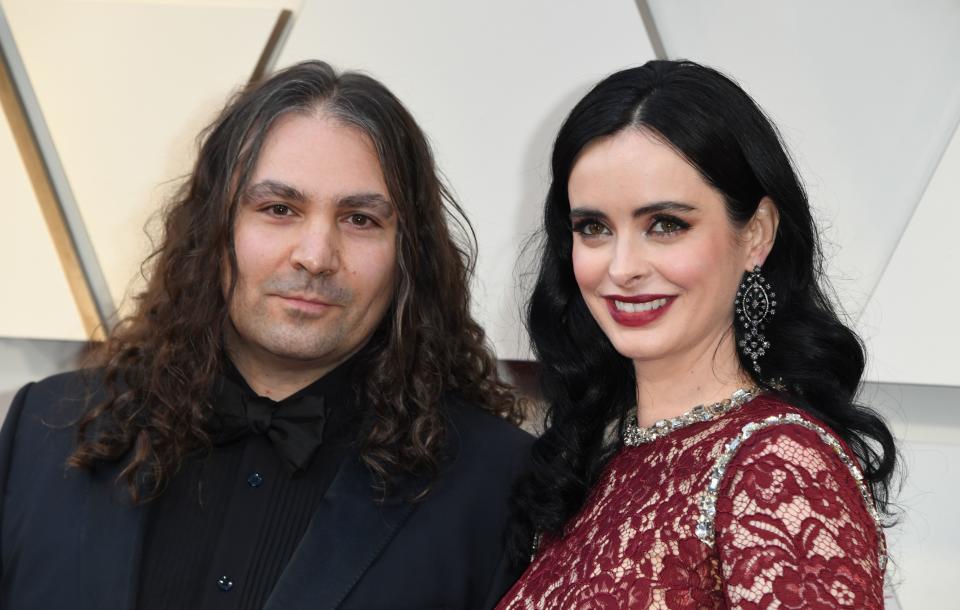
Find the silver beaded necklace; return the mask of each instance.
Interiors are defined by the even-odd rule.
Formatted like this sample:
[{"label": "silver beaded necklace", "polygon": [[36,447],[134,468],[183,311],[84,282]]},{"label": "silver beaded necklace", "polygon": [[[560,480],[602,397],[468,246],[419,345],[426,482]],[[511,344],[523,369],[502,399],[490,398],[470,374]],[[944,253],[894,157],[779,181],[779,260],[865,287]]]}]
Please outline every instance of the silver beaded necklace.
[{"label": "silver beaded necklace", "polygon": [[760,388],[756,386],[745,388],[738,388],[731,397],[719,402],[708,405],[699,405],[680,415],[672,418],[659,420],[650,426],[642,428],[638,426],[636,413],[631,414],[626,426],[624,434],[624,445],[632,447],[636,447],[663,437],[672,432],[697,422],[710,421],[750,401],[760,393]]}]

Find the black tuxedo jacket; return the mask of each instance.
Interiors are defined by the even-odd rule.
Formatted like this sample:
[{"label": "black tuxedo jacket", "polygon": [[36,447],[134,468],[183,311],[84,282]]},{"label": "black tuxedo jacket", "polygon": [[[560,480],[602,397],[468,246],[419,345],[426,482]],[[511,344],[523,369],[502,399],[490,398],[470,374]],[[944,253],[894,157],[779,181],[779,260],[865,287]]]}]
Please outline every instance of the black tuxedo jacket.
[{"label": "black tuxedo jacket", "polygon": [[[504,553],[503,535],[508,519],[507,501],[512,483],[526,465],[532,437],[509,424],[466,404],[449,404],[452,453],[426,499],[415,503],[397,500],[378,503],[371,476],[355,456],[345,460],[265,606],[266,610],[491,608],[516,577]],[[75,428],[70,424],[88,404],[79,373],[66,373],[24,387],[14,399],[0,434],[0,605],[3,610],[39,609],[120,610],[134,606],[137,592],[145,510],[130,505],[124,487],[115,483],[120,465],[106,466],[92,472],[65,468],[65,461],[75,446]]]}]

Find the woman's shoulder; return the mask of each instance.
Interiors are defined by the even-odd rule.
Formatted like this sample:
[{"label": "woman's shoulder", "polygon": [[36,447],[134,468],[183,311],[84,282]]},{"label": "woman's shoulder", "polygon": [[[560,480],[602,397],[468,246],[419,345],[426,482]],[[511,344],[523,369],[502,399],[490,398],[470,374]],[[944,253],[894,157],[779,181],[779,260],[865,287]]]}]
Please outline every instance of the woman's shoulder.
[{"label": "woman's shoulder", "polygon": [[736,457],[743,461],[756,452],[769,452],[774,449],[785,449],[784,444],[795,445],[804,448],[803,452],[782,452],[779,456],[786,460],[803,460],[805,456],[820,454],[831,457],[830,462],[849,471],[859,479],[861,473],[854,454],[844,440],[819,418],[777,396],[762,394],[736,412],[727,423],[725,431],[729,438],[724,447],[724,452],[731,461]]},{"label": "woman's shoulder", "polygon": [[744,424],[754,421],[761,420],[772,415],[793,414],[809,417],[812,421],[814,418],[798,407],[779,396],[767,392],[763,392],[737,410],[732,413],[732,420]]},{"label": "woman's shoulder", "polygon": [[[726,567],[728,591],[733,597],[754,595],[761,588],[765,599],[787,601],[789,591],[809,585],[828,608],[840,603],[840,597],[854,599],[853,607],[880,607],[886,554],[882,523],[854,454],[824,422],[781,400],[768,397],[744,411],[711,471],[710,483],[701,500],[701,528],[709,544],[715,544]],[[752,578],[748,558],[761,556],[780,566],[781,576]]]},{"label": "woman's shoulder", "polygon": [[771,443],[775,444],[789,438],[815,452],[831,453],[839,457],[844,466],[856,465],[853,453],[843,439],[824,422],[812,414],[780,397],[767,394],[762,394],[727,417],[721,432],[727,439],[724,449],[730,459],[734,454],[743,457]]},{"label": "woman's shoulder", "polygon": [[873,512],[873,503],[866,486],[860,464],[846,442],[825,423],[809,413],[776,396],[760,395],[732,418],[726,431],[727,436],[714,468],[714,475],[724,476],[749,469],[764,468],[788,469],[793,477],[822,478],[828,474],[847,487],[856,487]]}]

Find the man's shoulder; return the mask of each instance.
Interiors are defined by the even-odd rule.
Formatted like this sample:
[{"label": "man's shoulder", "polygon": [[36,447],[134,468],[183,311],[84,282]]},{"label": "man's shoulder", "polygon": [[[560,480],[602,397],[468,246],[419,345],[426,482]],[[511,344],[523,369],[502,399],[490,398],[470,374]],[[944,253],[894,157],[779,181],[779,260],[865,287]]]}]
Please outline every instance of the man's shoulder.
[{"label": "man's shoulder", "polygon": [[457,398],[447,400],[447,411],[449,415],[448,436],[456,468],[492,479],[513,479],[519,471],[525,470],[529,462],[530,450],[534,437],[512,423],[471,402]]},{"label": "man's shoulder", "polygon": [[38,381],[27,384],[14,397],[8,417],[14,417],[23,423],[31,421],[42,421],[55,424],[68,424],[84,412],[100,392],[101,382],[100,370],[81,369],[53,375]]},{"label": "man's shoulder", "polygon": [[83,391],[90,387],[91,383],[100,383],[101,373],[98,369],[77,369],[55,374],[29,384],[31,395],[35,393],[46,397],[58,395],[68,395]]},{"label": "man's shoulder", "polygon": [[446,402],[451,423],[455,433],[464,441],[474,443],[487,444],[491,442],[497,442],[501,449],[505,446],[517,448],[521,450],[528,448],[535,438],[530,434],[511,422],[492,413],[478,404],[456,397],[449,397]]},{"label": "man's shoulder", "polygon": [[[533,438],[530,434],[472,401],[447,396],[444,400],[444,411],[446,415],[446,443],[442,451],[437,476],[430,485],[426,503],[430,508],[419,513],[438,519],[458,521],[477,519],[488,525],[506,517],[507,499],[513,484],[529,467]],[[476,507],[486,507],[481,510],[482,516],[476,513]],[[441,517],[437,510],[443,510]]]},{"label": "man's shoulder", "polygon": [[[94,399],[99,377],[89,371],[82,370],[58,374],[26,385],[16,395],[4,420],[0,436],[0,490],[9,495],[24,498],[25,507],[35,504],[26,498],[42,498],[45,503],[55,496],[61,487],[53,482],[63,478],[65,461],[75,448],[77,438],[75,425]],[[3,515],[6,520],[10,513],[7,505]]]}]

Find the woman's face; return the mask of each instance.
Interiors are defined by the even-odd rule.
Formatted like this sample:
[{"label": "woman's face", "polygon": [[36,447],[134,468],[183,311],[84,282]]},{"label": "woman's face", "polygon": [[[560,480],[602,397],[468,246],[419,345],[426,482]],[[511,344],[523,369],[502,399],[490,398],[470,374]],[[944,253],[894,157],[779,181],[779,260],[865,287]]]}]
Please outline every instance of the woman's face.
[{"label": "woman's face", "polygon": [[582,150],[571,172],[568,185],[573,232],[573,263],[576,280],[589,310],[619,353],[633,360],[639,371],[645,363],[670,359],[682,364],[712,355],[724,334],[731,331],[735,293],[744,271],[763,263],[745,230],[738,230],[728,219],[723,196],[703,179],[699,172],[668,145],[643,130],[630,129],[595,140]]}]

